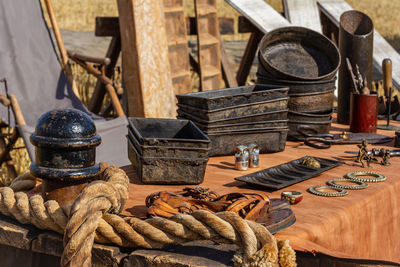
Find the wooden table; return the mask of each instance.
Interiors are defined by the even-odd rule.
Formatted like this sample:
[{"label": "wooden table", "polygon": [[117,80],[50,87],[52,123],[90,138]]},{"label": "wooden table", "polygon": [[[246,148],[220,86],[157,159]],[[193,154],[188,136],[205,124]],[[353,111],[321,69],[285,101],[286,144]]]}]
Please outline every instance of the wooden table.
[{"label": "wooden table", "polygon": [[[315,196],[306,191],[310,186],[324,184],[328,179],[341,177],[349,171],[364,170],[354,162],[355,155],[343,153],[347,151],[357,151],[356,145],[337,145],[325,151],[308,147],[300,143],[288,142],[284,152],[260,155],[260,168],[241,172],[234,169],[234,156],[210,158],[204,181],[201,185],[222,194],[233,192],[255,192],[266,193],[271,198],[279,198],[282,190],[272,192],[251,188],[233,178],[249,173],[289,161],[307,155],[342,160],[346,163],[319,176],[284,189],[301,191],[304,195],[304,201],[292,207],[298,222],[277,234],[278,238],[289,239],[293,247],[298,251],[298,261],[308,267],[311,262],[314,266],[328,266],[346,260],[337,258],[357,258],[387,260],[400,262],[400,227],[400,202],[396,196],[400,189],[400,175],[398,169],[400,158],[391,158],[392,165],[386,168],[374,162],[369,170],[383,173],[388,177],[387,181],[370,185],[366,190],[350,191],[348,196],[340,198],[327,198]],[[128,249],[95,244],[93,252],[93,262],[111,266],[158,266],[162,263],[166,266],[178,265],[201,266],[225,266],[231,264],[231,258],[235,250],[235,245],[216,245],[201,241],[188,243],[183,246],[171,246],[164,250],[136,250],[132,252]],[[2,266],[26,266],[53,265],[58,263],[62,250],[61,238],[58,234],[40,231],[32,226],[22,225],[4,216],[0,216],[0,255],[2,259]],[[130,197],[122,214],[130,216],[143,216],[147,210],[144,204],[145,197],[151,193],[164,190],[177,191],[186,186],[144,185],[139,181],[135,172],[129,165],[124,168],[131,180]],[[302,251],[321,251],[320,257],[316,258]],[[369,150],[373,147],[393,148],[391,143],[382,145],[369,146]],[[394,137],[394,131],[379,132]],[[342,130],[343,126],[333,125],[334,130]],[[359,266],[355,260],[347,266]],[[361,227],[368,223],[369,228]],[[381,240],[377,245],[375,240]]]}]

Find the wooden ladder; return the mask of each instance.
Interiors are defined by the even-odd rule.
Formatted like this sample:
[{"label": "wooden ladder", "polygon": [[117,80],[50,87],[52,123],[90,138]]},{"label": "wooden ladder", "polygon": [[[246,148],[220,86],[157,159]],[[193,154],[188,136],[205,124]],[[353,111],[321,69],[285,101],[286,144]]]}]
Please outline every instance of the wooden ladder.
[{"label": "wooden ladder", "polygon": [[165,26],[167,34],[168,52],[171,75],[173,86],[175,90],[175,94],[182,94],[191,92],[191,81],[187,34],[186,20],[184,10],[183,0],[164,0],[164,4]]},{"label": "wooden ladder", "polygon": [[217,0],[195,0],[195,10],[197,21],[198,54],[198,60],[200,68],[200,90],[202,91],[221,88],[222,77],[221,66],[220,37],[217,10]]}]

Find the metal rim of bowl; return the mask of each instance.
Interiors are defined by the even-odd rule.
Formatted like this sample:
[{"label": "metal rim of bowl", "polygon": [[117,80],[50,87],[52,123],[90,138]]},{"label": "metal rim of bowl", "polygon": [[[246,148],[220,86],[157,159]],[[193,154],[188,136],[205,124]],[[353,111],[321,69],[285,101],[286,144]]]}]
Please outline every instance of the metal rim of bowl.
[{"label": "metal rim of bowl", "polygon": [[299,33],[303,33],[307,31],[317,37],[322,41],[320,42],[324,42],[330,47],[332,51],[336,51],[336,56],[335,60],[337,63],[335,67],[332,71],[328,73],[314,78],[310,77],[303,77],[294,75],[283,71],[278,69],[272,65],[268,63],[268,62],[261,53],[260,62],[263,67],[267,66],[280,75],[284,77],[289,77],[289,79],[292,79],[304,81],[315,81],[329,79],[333,77],[339,68],[341,61],[340,55],[339,51],[337,47],[333,42],[323,35],[315,31],[302,27],[295,27],[285,27],[279,28],[268,33],[263,37],[259,44],[259,51],[265,50],[265,46],[264,48],[263,45],[265,41],[278,33],[284,32],[289,30],[293,31],[297,31]]}]

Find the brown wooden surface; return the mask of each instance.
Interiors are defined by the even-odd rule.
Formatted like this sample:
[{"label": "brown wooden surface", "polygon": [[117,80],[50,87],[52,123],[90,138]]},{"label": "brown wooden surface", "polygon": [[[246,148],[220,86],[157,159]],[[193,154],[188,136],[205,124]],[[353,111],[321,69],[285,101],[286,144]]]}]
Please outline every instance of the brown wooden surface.
[{"label": "brown wooden surface", "polygon": [[[338,215],[352,205],[368,205],[370,199],[378,195],[392,193],[400,184],[398,169],[400,158],[390,158],[391,166],[385,167],[373,162],[371,171],[383,173],[389,178],[386,182],[371,184],[369,188],[357,191],[351,191],[349,196],[341,198],[325,198],[312,195],[306,192],[307,188],[313,185],[324,184],[328,179],[341,177],[349,171],[364,170],[354,162],[355,155],[343,153],[347,151],[357,151],[357,147],[353,145],[337,145],[327,150],[320,150],[308,147],[300,143],[288,142],[284,152],[261,155],[259,168],[241,172],[234,169],[234,156],[211,158],[208,164],[205,179],[201,185],[222,194],[233,192],[254,192],[265,193],[272,198],[279,198],[282,190],[272,192],[261,189],[254,189],[234,180],[235,177],[280,164],[307,155],[343,160],[346,164],[326,172],[319,176],[284,189],[301,191],[304,195],[303,201],[292,207],[298,222],[275,236],[289,238],[291,244],[295,246],[295,239],[303,236],[305,232],[313,227],[311,217],[318,217],[323,221],[333,220],[335,216],[326,217],[327,212]],[[124,266],[213,266],[209,263],[213,261],[223,266],[232,265],[226,261],[234,252],[234,247],[225,247],[221,245],[201,244],[188,244],[184,246],[174,246],[161,250],[137,250],[131,253],[129,249],[121,249],[111,246],[95,245],[93,263],[110,266],[118,264]],[[0,255],[8,255],[7,259],[2,266],[20,266],[21,260],[17,255],[25,255],[25,267],[34,266],[47,266],[52,263],[58,262],[61,251],[61,236],[47,231],[42,231],[28,225],[21,225],[14,220],[0,215]],[[125,207],[123,215],[144,215],[146,211],[144,200],[147,195],[156,191],[166,190],[175,191],[180,190],[186,186],[144,185],[138,181],[136,173],[131,166],[124,167],[131,180],[130,191],[130,198]],[[376,264],[383,266],[396,266],[387,262],[376,262],[364,260],[348,260],[344,257],[332,257],[320,254],[314,256],[310,253],[299,252],[297,257],[299,266],[347,266],[351,267],[362,266],[372,266]],[[393,248],[398,242],[397,233],[392,229],[397,229],[398,225],[399,215],[396,203],[380,203],[380,209],[385,210],[393,206],[392,213],[386,213],[384,217],[394,219],[388,220],[380,232],[386,239],[377,244],[371,243],[364,244],[373,247],[385,247],[382,252],[386,253],[386,242],[392,242]],[[333,228],[323,233],[333,241],[336,236],[347,241],[346,232],[340,233]],[[354,228],[359,228],[363,221],[368,223],[372,210],[364,209],[366,216],[356,219]],[[355,246],[361,246],[365,243],[363,239],[368,240],[368,236],[364,234],[364,238],[351,240]],[[346,129],[343,125],[333,124],[333,130],[339,130]],[[378,147],[392,148],[393,143],[368,147]],[[394,136],[394,131],[379,131],[379,133]],[[357,202],[348,202],[354,196]],[[322,205],[315,206],[322,203],[325,210],[320,210]],[[216,258],[212,256],[217,254],[221,256]],[[316,240],[323,237],[316,235]],[[393,237],[387,236],[392,233]]]},{"label": "brown wooden surface", "polygon": [[186,22],[184,10],[183,0],[164,0],[165,29],[168,43],[168,53],[172,82],[175,90],[174,94],[182,94],[191,92],[191,81],[188,46]]},{"label": "brown wooden surface", "polygon": [[257,31],[251,33],[250,37],[248,42],[239,67],[238,71],[236,75],[236,79],[239,86],[245,85],[248,76],[250,72],[251,67],[258,48],[258,45],[261,40],[263,36],[261,32],[259,30],[255,30]]},{"label": "brown wooden surface", "polygon": [[200,70],[200,90],[203,91],[222,88],[221,56],[220,51],[220,37],[217,10],[217,0],[195,0],[195,7],[197,26],[198,52],[198,59]]},{"label": "brown wooden surface", "polygon": [[235,74],[229,61],[229,59],[225,49],[224,41],[223,41],[221,37],[220,43],[221,63],[222,71],[222,75],[225,82],[225,87],[228,88],[233,88],[238,86],[237,80],[236,79]]},{"label": "brown wooden surface", "polygon": [[[111,36],[115,37],[120,36],[118,17],[96,17],[95,26],[95,36]],[[232,18],[219,17],[218,19],[220,30],[220,35],[230,34],[235,34],[234,27],[234,19]],[[186,17],[186,30],[188,35],[197,35],[196,19],[193,17]]]},{"label": "brown wooden surface", "polygon": [[[372,168],[367,170],[374,171],[385,174],[388,178],[386,182],[371,184],[366,190],[352,191],[348,196],[340,198],[326,198],[313,195],[307,192],[308,188],[314,185],[324,185],[328,179],[341,178],[350,171],[365,170],[354,162],[355,156],[343,152],[348,151],[358,151],[357,145],[337,145],[327,150],[311,148],[300,143],[287,142],[285,151],[273,154],[264,154],[260,156],[260,167],[241,172],[234,169],[234,156],[211,158],[208,163],[204,182],[200,185],[223,194],[234,192],[254,192],[265,193],[272,198],[280,198],[281,191],[288,190],[301,191],[304,195],[303,201],[292,208],[298,222],[276,235],[290,240],[297,249],[306,250],[308,245],[321,250],[321,252],[327,254],[331,253],[335,256],[340,257],[360,258],[396,261],[400,262],[399,255],[392,249],[397,249],[399,244],[393,239],[392,235],[397,235],[399,231],[397,224],[400,220],[400,214],[390,207],[396,207],[397,203],[381,203],[379,208],[374,206],[378,196],[387,196],[387,192],[394,190],[400,186],[398,167],[400,163],[400,157],[394,157],[390,159],[392,165],[387,167],[376,163],[372,163]],[[234,180],[234,178],[269,167],[275,166],[307,155],[333,159],[344,161],[345,164],[325,172],[319,176],[277,191],[272,191],[261,188],[250,187],[243,183]],[[145,197],[151,193],[164,190],[177,191],[182,189],[186,186],[148,185],[144,185],[137,179],[135,171],[130,167],[125,168],[131,180],[130,197],[123,214],[130,215],[144,216],[146,212],[144,201]],[[370,218],[357,215],[363,210],[356,209],[358,205],[368,205],[363,208],[369,209]],[[373,231],[369,236],[364,232],[369,230],[369,225],[362,228],[352,227],[351,221],[356,221],[359,226],[368,223]],[[373,147],[393,148],[393,142],[389,144],[369,146],[369,150]],[[386,213],[391,223],[382,225],[383,216],[382,212]],[[333,129],[340,130],[348,128],[342,125],[334,124]],[[378,131],[378,133],[394,136],[394,131]],[[321,236],[313,236],[312,228],[314,227]],[[345,248],[349,251],[335,251],[335,247]],[[335,222],[334,218],[343,218],[343,223]],[[351,201],[351,211],[350,215],[346,207],[350,207],[347,201]],[[376,248],[381,246],[385,248],[380,251]],[[371,198],[371,203],[366,199]],[[396,199],[394,195],[391,199]],[[330,227],[328,231],[325,227]]]},{"label": "brown wooden surface", "polygon": [[142,0],[138,1],[128,0],[118,0],[119,22],[122,45],[122,61],[123,77],[127,107],[127,116],[133,116],[161,118],[175,117],[176,113],[174,89],[172,83],[170,68],[168,61],[168,43],[165,28],[163,3],[156,0]]}]

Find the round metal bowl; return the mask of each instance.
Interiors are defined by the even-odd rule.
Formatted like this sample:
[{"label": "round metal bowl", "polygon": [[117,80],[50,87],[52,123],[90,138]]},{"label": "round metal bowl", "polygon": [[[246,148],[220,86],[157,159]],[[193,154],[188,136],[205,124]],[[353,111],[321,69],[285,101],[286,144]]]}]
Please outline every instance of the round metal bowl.
[{"label": "round metal bowl", "polygon": [[328,121],[332,119],[332,116],[333,110],[329,110],[331,111],[313,113],[307,112],[303,112],[289,111],[288,114],[288,119],[293,122],[299,122],[308,121],[317,122],[324,121]]},{"label": "round metal bowl", "polygon": [[291,80],[303,80],[307,81],[326,80],[332,79],[335,75],[340,65],[340,56],[339,51],[335,44],[322,34],[303,27],[284,27],[272,31],[265,35],[259,44],[260,62],[267,71],[276,79]]},{"label": "round metal bowl", "polygon": [[260,65],[257,74],[257,83],[260,84],[278,85],[290,87],[289,88],[288,94],[310,93],[317,92],[324,92],[334,90],[336,87],[336,77],[330,80],[312,81],[300,81],[280,80],[272,78],[269,76],[264,75],[260,73],[261,66]]},{"label": "round metal bowl", "polygon": [[334,95],[334,89],[324,92],[318,92],[295,94],[290,94],[288,105],[289,111],[302,112],[316,113],[320,112],[322,113],[331,111],[333,107]]},{"label": "round metal bowl", "polygon": [[314,129],[317,134],[324,134],[329,133],[329,132],[331,128],[332,119],[325,121],[302,121],[298,122],[289,120],[288,123],[289,130],[287,139],[291,141],[304,141],[305,137],[297,131],[300,128],[306,126],[311,128]]}]

